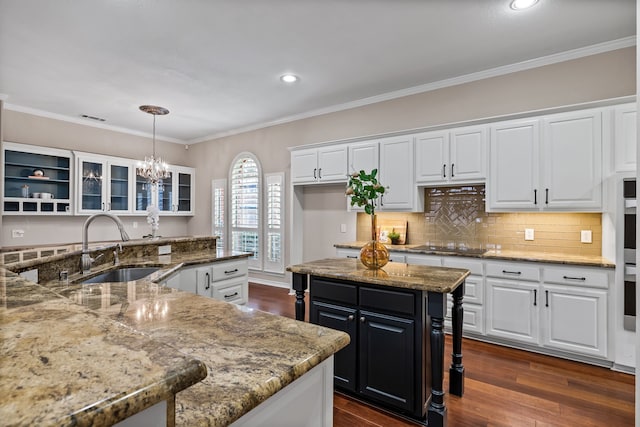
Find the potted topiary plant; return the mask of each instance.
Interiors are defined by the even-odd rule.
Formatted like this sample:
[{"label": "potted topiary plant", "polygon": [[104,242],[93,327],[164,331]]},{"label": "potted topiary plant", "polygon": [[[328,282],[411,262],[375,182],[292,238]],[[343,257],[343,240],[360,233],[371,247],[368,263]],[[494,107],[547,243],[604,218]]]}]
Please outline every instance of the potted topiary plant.
[{"label": "potted topiary plant", "polygon": [[388,234],[388,238],[390,239],[392,244],[394,245],[398,244],[401,236],[399,236],[401,235],[394,230],[396,229],[392,229],[392,231]]}]

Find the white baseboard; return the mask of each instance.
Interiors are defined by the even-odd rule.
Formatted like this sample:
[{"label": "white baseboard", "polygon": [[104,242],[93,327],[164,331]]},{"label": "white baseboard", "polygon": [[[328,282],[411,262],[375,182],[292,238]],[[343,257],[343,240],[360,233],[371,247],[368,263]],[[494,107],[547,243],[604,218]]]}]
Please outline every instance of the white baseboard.
[{"label": "white baseboard", "polygon": [[264,285],[288,289],[291,289],[291,285],[287,282],[284,282],[276,281],[260,278],[251,277],[251,275],[250,274],[248,280],[250,281],[248,282]]}]

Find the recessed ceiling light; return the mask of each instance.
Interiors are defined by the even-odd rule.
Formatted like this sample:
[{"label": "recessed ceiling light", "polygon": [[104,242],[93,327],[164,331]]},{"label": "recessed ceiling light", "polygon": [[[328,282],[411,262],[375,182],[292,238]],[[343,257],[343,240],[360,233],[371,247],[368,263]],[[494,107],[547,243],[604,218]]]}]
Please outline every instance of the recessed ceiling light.
[{"label": "recessed ceiling light", "polygon": [[280,77],[281,81],[285,82],[286,83],[293,83],[298,81],[299,79],[296,75],[292,74],[285,74]]},{"label": "recessed ceiling light", "polygon": [[515,10],[520,10],[529,8],[535,5],[538,1],[539,0],[513,0],[511,3],[510,7]]}]

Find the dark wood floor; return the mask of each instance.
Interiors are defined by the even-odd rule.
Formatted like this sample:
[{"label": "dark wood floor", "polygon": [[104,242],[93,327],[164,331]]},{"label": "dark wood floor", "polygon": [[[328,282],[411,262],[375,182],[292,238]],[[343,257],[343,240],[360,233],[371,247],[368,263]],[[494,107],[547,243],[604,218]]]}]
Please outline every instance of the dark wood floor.
[{"label": "dark wood floor", "polygon": [[[566,426],[577,427],[596,426],[621,427],[634,425],[634,376],[615,372],[608,369],[470,340],[464,338],[463,349],[466,379],[464,398],[447,395],[448,421],[450,427],[473,427]],[[339,394],[334,395],[334,427],[398,427],[415,425]],[[288,317],[294,318],[294,297],[288,294],[289,290],[254,284],[249,284],[249,306]],[[445,353],[451,354],[451,342],[447,336]],[[445,390],[448,390],[448,377],[445,375]]]}]

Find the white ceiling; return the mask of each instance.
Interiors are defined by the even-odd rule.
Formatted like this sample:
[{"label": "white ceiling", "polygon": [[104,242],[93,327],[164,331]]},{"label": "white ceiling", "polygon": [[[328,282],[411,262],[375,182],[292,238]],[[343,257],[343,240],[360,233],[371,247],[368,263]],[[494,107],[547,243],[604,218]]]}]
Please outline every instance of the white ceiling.
[{"label": "white ceiling", "polygon": [[[172,113],[157,120],[157,134],[173,142],[192,143],[222,135],[428,89],[432,83],[603,43],[600,50],[635,44],[635,0],[542,0],[529,11],[511,11],[507,0],[83,0],[0,0],[0,94],[8,109],[32,112],[92,124],[96,122],[78,118],[83,114],[105,118],[103,125],[149,135],[152,118],[137,109],[140,104],[156,104],[168,108]],[[287,71],[300,75],[300,82],[287,86],[278,77]]]}]

